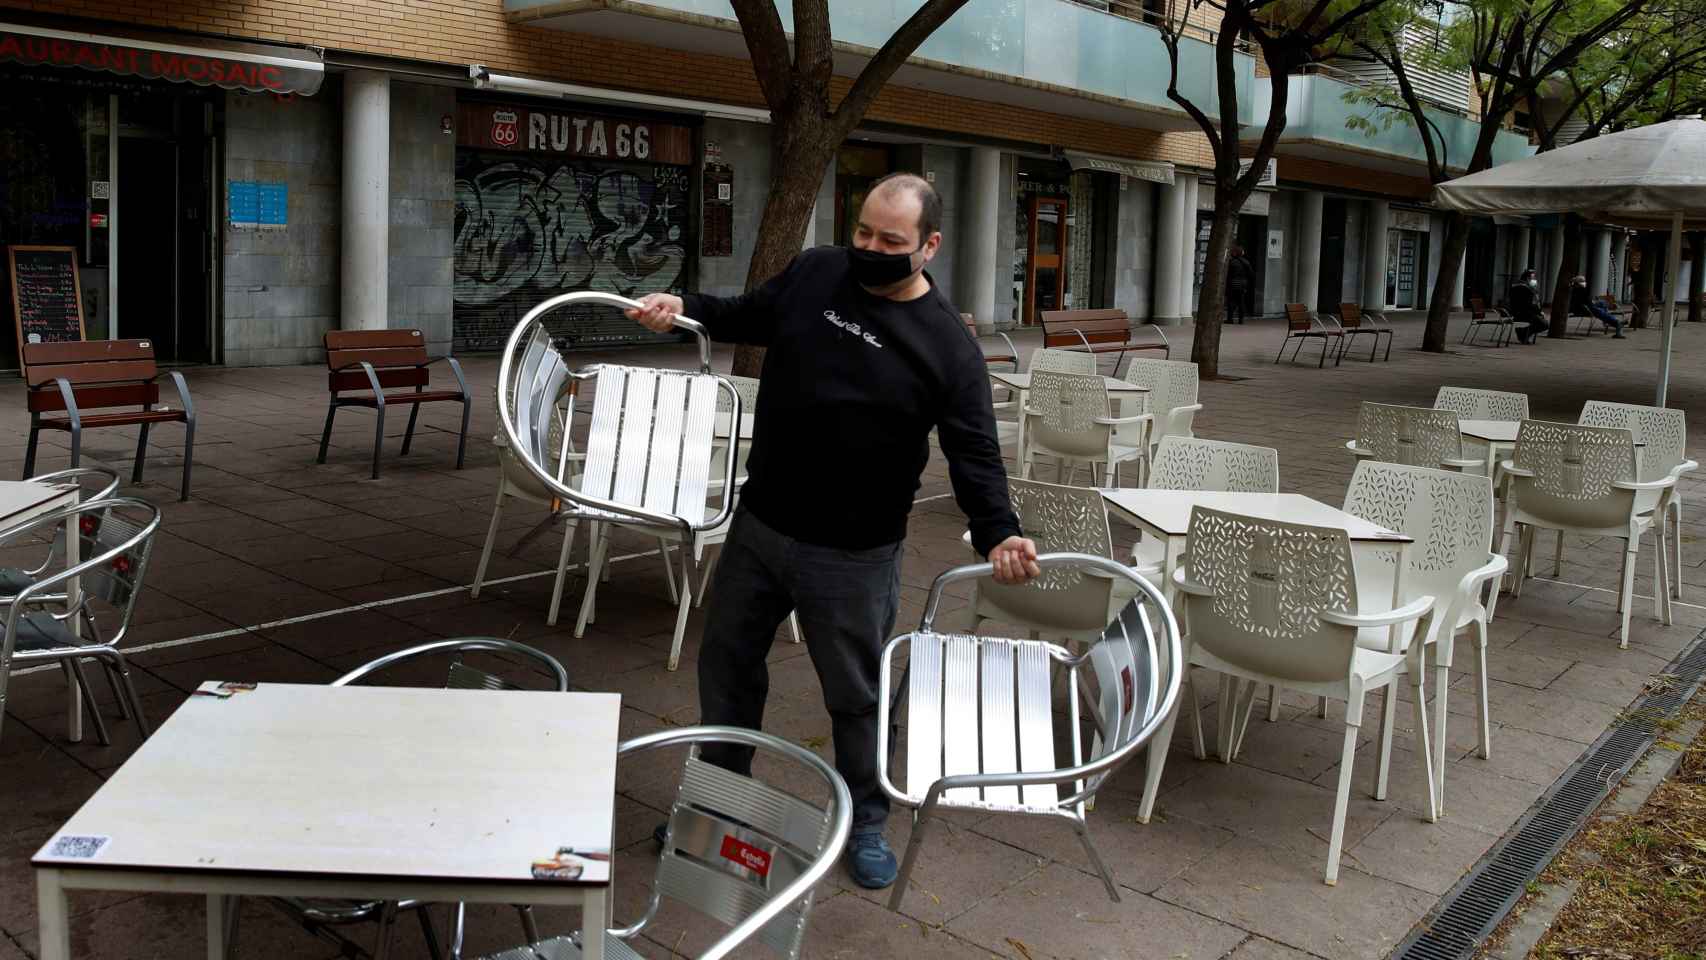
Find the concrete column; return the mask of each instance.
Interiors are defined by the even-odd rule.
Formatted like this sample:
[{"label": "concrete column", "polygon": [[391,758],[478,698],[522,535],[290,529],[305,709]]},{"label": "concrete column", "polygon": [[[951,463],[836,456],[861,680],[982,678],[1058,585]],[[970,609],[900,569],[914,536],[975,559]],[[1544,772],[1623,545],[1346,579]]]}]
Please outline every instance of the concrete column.
[{"label": "concrete column", "polygon": [[963,243],[961,247],[958,284],[960,308],[975,317],[980,331],[988,332],[994,330],[996,285],[999,273],[997,248],[1001,186],[1001,158],[999,149],[988,147],[972,147],[968,177],[961,194],[966,206]]},{"label": "concrete column", "polygon": [[1610,291],[1617,300],[1622,301],[1625,280],[1629,275],[1627,265],[1627,244],[1628,234],[1621,230],[1612,231],[1612,257],[1615,263],[1615,269],[1610,271],[1608,280]]},{"label": "concrete column", "polygon": [[1319,306],[1319,279],[1324,195],[1318,191],[1305,191],[1298,195],[1297,229],[1295,233],[1295,280],[1296,300],[1312,312]]},{"label": "concrete column", "polygon": [[1385,309],[1385,292],[1387,273],[1387,241],[1389,218],[1389,207],[1385,201],[1369,200],[1367,204],[1361,304],[1364,308],[1378,311]]},{"label": "concrete column", "polygon": [[1181,225],[1181,321],[1189,321],[1194,317],[1197,298],[1196,276],[1196,257],[1198,206],[1200,182],[1194,172],[1187,175],[1181,186],[1183,221]]},{"label": "concrete column", "polygon": [[1185,203],[1185,182],[1196,183],[1194,174],[1178,171],[1173,184],[1163,184],[1158,189],[1157,219],[1151,314],[1154,322],[1172,325],[1180,324],[1185,316],[1183,306],[1183,275],[1181,263],[1187,255],[1178,239],[1184,235]]},{"label": "concrete column", "polygon": [[1612,251],[1612,236],[1609,230],[1597,230],[1593,232],[1588,274],[1589,294],[1596,297],[1610,290],[1610,266]]},{"label": "concrete column", "polygon": [[1532,265],[1529,261],[1530,256],[1532,227],[1525,226],[1515,227],[1515,244],[1513,248],[1512,261],[1509,265],[1510,282],[1514,283],[1526,269],[1531,269]]},{"label": "concrete column", "polygon": [[1561,222],[1550,231],[1550,240],[1545,274],[1540,278],[1541,282],[1542,297],[1549,301],[1558,275],[1564,266],[1565,252],[1565,229]]},{"label": "concrete column", "polygon": [[390,77],[383,72],[353,71],[344,75],[343,124],[341,272],[341,327],[345,330],[386,328],[388,313],[388,266],[390,103]]}]

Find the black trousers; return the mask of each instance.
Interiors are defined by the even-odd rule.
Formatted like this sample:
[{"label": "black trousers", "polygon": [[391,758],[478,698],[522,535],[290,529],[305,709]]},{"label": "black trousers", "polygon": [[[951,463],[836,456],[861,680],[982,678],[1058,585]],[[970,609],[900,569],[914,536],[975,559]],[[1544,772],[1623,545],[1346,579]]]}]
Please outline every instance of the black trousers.
[{"label": "black trousers", "polygon": [[[702,723],[761,729],[769,682],[766,658],[777,630],[790,611],[796,611],[831,719],[836,768],[846,781],[854,804],[854,832],[881,831],[889,814],[889,800],[880,787],[877,772],[878,680],[880,653],[892,630],[898,609],[901,542],[857,552],[813,545],[784,536],[744,510],[738,510],[714,572],[698,666]],[[731,745],[710,745],[701,754],[708,761],[749,776],[753,749]]]},{"label": "black trousers", "polygon": [[1247,317],[1247,288],[1240,284],[1231,284],[1226,288],[1225,303],[1225,315],[1228,323],[1244,323]]}]

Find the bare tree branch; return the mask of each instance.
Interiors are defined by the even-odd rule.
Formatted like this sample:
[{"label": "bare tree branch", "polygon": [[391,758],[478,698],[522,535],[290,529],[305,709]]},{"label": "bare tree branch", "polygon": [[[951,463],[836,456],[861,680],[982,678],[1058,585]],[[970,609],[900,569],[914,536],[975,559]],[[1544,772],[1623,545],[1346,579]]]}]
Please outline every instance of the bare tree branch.
[{"label": "bare tree branch", "polygon": [[730,0],[739,22],[754,67],[754,71],[767,105],[774,111],[785,110],[794,90],[791,83],[792,65],[789,41],[773,0]]}]

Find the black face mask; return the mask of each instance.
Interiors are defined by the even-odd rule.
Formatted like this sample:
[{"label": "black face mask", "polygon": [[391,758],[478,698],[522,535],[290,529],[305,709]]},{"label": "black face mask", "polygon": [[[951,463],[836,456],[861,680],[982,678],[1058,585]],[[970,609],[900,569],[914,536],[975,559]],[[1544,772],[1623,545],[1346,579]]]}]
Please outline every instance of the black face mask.
[{"label": "black face mask", "polygon": [[884,288],[905,280],[915,272],[911,260],[912,253],[899,253],[891,254],[853,247],[849,249],[853,277],[858,284],[869,289]]}]

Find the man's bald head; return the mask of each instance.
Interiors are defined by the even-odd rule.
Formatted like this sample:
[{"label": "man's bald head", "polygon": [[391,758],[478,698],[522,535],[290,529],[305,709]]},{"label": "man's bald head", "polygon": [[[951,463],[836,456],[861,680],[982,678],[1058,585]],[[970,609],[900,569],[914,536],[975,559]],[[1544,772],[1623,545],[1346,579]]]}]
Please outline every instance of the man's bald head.
[{"label": "man's bald head", "polygon": [[873,197],[879,194],[886,194],[885,199],[893,201],[906,196],[917,202],[919,210],[917,220],[918,235],[920,240],[925,240],[940,230],[942,217],[942,201],[940,195],[931,184],[922,177],[910,172],[896,172],[882,177],[871,186],[867,196]]}]

